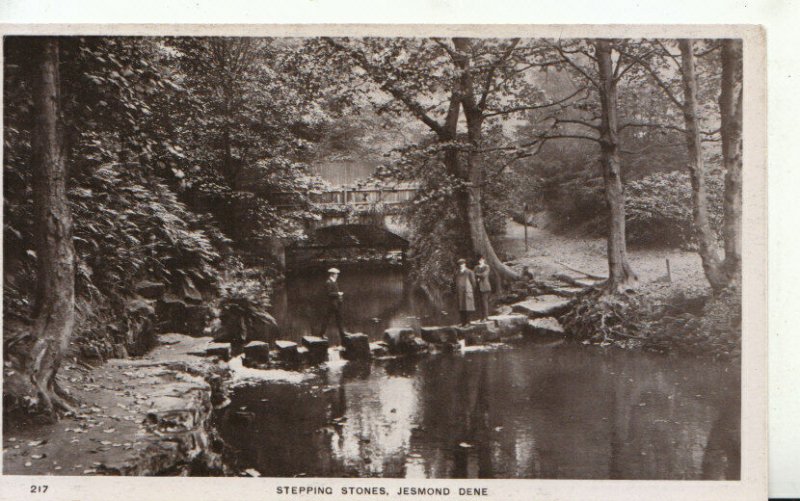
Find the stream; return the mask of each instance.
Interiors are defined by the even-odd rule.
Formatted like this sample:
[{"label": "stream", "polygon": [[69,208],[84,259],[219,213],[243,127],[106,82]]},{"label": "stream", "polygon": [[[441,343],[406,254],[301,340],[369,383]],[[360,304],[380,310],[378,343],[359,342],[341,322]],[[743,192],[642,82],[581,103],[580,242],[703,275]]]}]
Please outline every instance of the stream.
[{"label": "stream", "polygon": [[[740,379],[738,366],[691,359],[562,343],[528,342],[510,347],[473,347],[461,353],[360,363],[335,360],[309,371],[301,382],[270,381],[236,388],[221,428],[222,437],[234,450],[237,469],[253,468],[264,476],[447,478],[654,479],[738,479],[740,474]],[[389,326],[453,323],[454,311],[404,290],[402,271],[344,271],[339,288],[345,292],[344,317],[346,330],[366,332],[375,340]],[[275,297],[274,313],[283,330],[281,338],[296,340],[317,330],[323,275],[293,278]],[[336,342],[334,327],[327,334]]]}]

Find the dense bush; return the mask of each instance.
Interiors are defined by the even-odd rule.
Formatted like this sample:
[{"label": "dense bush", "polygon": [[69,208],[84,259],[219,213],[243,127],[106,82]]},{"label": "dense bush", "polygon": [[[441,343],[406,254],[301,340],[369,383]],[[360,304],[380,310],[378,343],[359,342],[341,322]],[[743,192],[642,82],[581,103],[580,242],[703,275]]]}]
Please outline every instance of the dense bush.
[{"label": "dense bush", "polygon": [[270,334],[277,325],[274,319],[267,311],[271,303],[272,289],[272,278],[262,270],[245,267],[234,258],[226,264],[226,273],[222,279],[221,290],[218,303],[218,321],[212,322],[211,333],[216,339],[239,343],[251,340],[272,341]]},{"label": "dense bush", "polygon": [[649,334],[645,347],[650,350],[664,352],[674,352],[705,356],[728,360],[738,360],[741,356],[741,325],[742,313],[741,289],[734,285],[709,298],[702,309],[696,312],[686,311],[661,312],[657,315],[651,315],[646,327]]},{"label": "dense bush", "polygon": [[555,230],[571,230],[578,229],[590,236],[600,236],[604,234],[605,222],[607,215],[607,207],[602,180],[598,178],[587,178],[583,176],[566,178],[558,176],[543,183],[543,206],[555,216],[558,226]]},{"label": "dense bush", "polygon": [[[674,171],[657,173],[626,184],[626,218],[628,242],[643,245],[663,245],[691,249],[696,248],[692,210],[692,190],[688,173]],[[723,181],[717,176],[708,176],[707,183],[709,198],[709,215],[712,228],[721,228]]]},{"label": "dense bush", "polygon": [[683,354],[725,360],[738,360],[741,356],[741,289],[734,285],[712,296],[707,296],[707,291],[699,292],[689,298],[684,291],[642,289],[637,294],[612,296],[600,288],[590,290],[580,295],[571,308],[560,320],[566,331],[576,340],[586,343],[642,349],[664,353]]},{"label": "dense bush", "polygon": [[[73,213],[73,239],[76,251],[76,303],[77,319],[74,340],[82,353],[102,357],[121,354],[119,345],[135,350],[140,341],[137,336],[146,335],[151,329],[146,318],[152,307],[137,303],[133,296],[137,284],[146,281],[163,283],[170,292],[181,297],[189,293],[214,296],[217,285],[217,267],[221,258],[219,251],[227,246],[227,241],[208,218],[191,212],[177,199],[176,194],[143,167],[136,164],[107,164],[74,180],[68,192]],[[32,204],[30,189],[23,189],[6,197],[4,283],[4,318],[26,322],[33,316],[36,256],[33,243]],[[28,173],[6,165],[6,179],[15,179],[24,186],[29,186]],[[136,321],[141,325],[128,325]]]},{"label": "dense bush", "polygon": [[[625,183],[626,235],[629,244],[648,246],[659,245],[694,250],[697,244],[694,235],[692,189],[688,173],[677,171],[655,173]],[[555,230],[578,230],[588,236],[605,236],[607,208],[601,179],[578,177],[567,179],[559,176],[542,182],[541,189],[543,201],[541,206],[553,215],[558,224]],[[707,177],[708,201],[708,210],[712,228],[721,228],[723,183],[720,175],[711,175]]]}]

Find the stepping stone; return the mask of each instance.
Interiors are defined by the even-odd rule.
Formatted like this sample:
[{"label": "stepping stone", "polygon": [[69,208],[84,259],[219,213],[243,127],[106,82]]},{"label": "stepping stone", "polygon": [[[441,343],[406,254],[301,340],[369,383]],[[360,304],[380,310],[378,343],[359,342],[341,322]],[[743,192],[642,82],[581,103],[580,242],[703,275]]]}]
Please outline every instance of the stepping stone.
[{"label": "stepping stone", "polygon": [[464,340],[466,346],[477,346],[485,344],[488,342],[486,333],[480,332],[471,331],[465,335]]},{"label": "stepping stone", "polygon": [[527,326],[526,333],[531,336],[541,337],[560,336],[564,336],[564,330],[558,320],[552,317],[542,318],[532,319],[528,321]]},{"label": "stepping stone", "polygon": [[487,322],[483,322],[487,327],[487,331],[484,336],[484,342],[497,342],[501,340],[502,336],[502,332],[495,322],[490,320],[485,321]]},{"label": "stepping stone", "polygon": [[297,343],[286,340],[276,340],[275,344],[278,354],[278,359],[289,364],[298,364],[300,361],[300,356]]},{"label": "stepping stone", "polygon": [[453,326],[435,326],[431,327],[421,327],[421,336],[424,341],[435,344],[448,344],[457,343],[458,337],[456,330]]},{"label": "stepping stone", "polygon": [[269,361],[269,344],[261,341],[251,341],[245,345],[244,352],[246,360],[257,363],[265,363]]},{"label": "stepping stone", "polygon": [[408,346],[410,347],[411,353],[421,353],[429,351],[429,344],[423,340],[415,337]]},{"label": "stepping stone", "polygon": [[414,330],[410,328],[402,327],[400,328],[389,328],[384,331],[383,339],[389,346],[391,348],[399,347],[401,345],[409,343],[412,339],[416,337]]},{"label": "stepping stone", "polygon": [[484,333],[488,332],[488,326],[484,323],[478,323],[476,324],[470,324],[467,326],[456,326],[454,327],[457,333],[459,339],[465,339],[465,337],[468,333],[477,332]]},{"label": "stepping stone", "polygon": [[388,345],[383,342],[374,342],[369,344],[371,356],[375,358],[380,357],[387,356],[389,353]]},{"label": "stepping stone", "polygon": [[298,358],[301,363],[309,363],[310,365],[314,361],[311,359],[309,350],[303,346],[298,346],[297,350]]},{"label": "stepping stone", "polygon": [[575,296],[584,290],[584,287],[553,287],[552,290],[557,294],[562,296],[571,297]]},{"label": "stepping stone", "polygon": [[499,305],[495,308],[497,316],[498,315],[502,315],[511,314],[512,312],[512,308],[511,306],[506,304],[501,304],[503,305]]},{"label": "stepping stone", "polygon": [[489,326],[485,323],[479,323],[477,324],[472,324],[468,326],[459,326],[455,328],[458,334],[459,338],[464,340],[467,346],[480,345],[485,343],[487,337],[490,337]]},{"label": "stepping stone", "polygon": [[205,349],[206,356],[216,356],[223,360],[229,360],[231,355],[231,345],[227,343],[209,342]]},{"label": "stepping stone", "polygon": [[315,336],[306,336],[301,339],[302,346],[308,349],[310,359],[313,363],[317,363],[325,361],[328,359],[329,340]]},{"label": "stepping stone", "polygon": [[388,345],[390,353],[397,354],[404,354],[415,353],[419,351],[419,345],[417,341],[423,341],[418,339],[413,329],[409,328],[389,328],[384,333],[384,342]]},{"label": "stepping stone", "polygon": [[368,335],[361,333],[353,333],[349,334],[344,334],[342,341],[344,350],[342,353],[343,358],[347,360],[367,360],[371,358],[370,345]]},{"label": "stepping stone", "polygon": [[488,317],[489,320],[494,322],[500,332],[501,336],[505,336],[515,334],[520,332],[526,327],[528,320],[528,316],[521,314],[506,314],[502,315],[496,315]]},{"label": "stepping stone", "polygon": [[439,344],[435,346],[443,353],[451,353],[455,352],[460,351],[461,347],[461,343],[455,342],[457,343],[451,343]]},{"label": "stepping stone", "polygon": [[541,296],[541,297],[527,300],[516,303],[512,305],[512,312],[524,314],[532,318],[537,318],[559,316],[565,313],[569,308],[571,304],[571,300],[557,297],[559,296]]}]

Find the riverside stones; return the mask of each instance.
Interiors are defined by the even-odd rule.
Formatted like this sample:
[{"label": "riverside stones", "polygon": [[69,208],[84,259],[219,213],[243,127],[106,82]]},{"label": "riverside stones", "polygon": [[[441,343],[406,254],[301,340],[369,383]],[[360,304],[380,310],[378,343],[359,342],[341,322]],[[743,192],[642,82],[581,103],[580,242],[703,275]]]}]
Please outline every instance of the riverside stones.
[{"label": "riverside stones", "polygon": [[295,342],[284,340],[277,340],[275,343],[279,360],[288,364],[300,364],[300,354],[298,351],[298,346]]},{"label": "riverside stones", "polygon": [[329,343],[327,339],[315,336],[304,336],[301,341],[302,344],[308,351],[309,360],[313,363],[319,363],[328,360],[328,351]]},{"label": "riverside stones", "polygon": [[413,354],[422,352],[427,350],[428,346],[426,342],[418,338],[414,330],[410,328],[401,327],[403,328],[393,328],[387,329],[384,333],[384,341],[388,347],[391,354]]},{"label": "riverside stones", "polygon": [[347,360],[368,360],[371,356],[370,345],[368,336],[366,334],[358,333],[345,333],[342,339],[343,349],[342,356]]},{"label": "riverside stones", "polygon": [[505,337],[517,334],[523,330],[526,326],[529,318],[525,315],[519,314],[505,314],[503,315],[496,315],[488,317],[488,320],[493,321],[500,333],[501,337]]},{"label": "riverside stones", "polygon": [[532,319],[527,322],[527,327],[526,332],[530,335],[539,337],[564,336],[564,330],[558,320],[552,317],[547,317],[543,318]]},{"label": "riverside stones", "polygon": [[244,352],[245,358],[248,362],[261,363],[265,363],[269,361],[269,344],[262,341],[251,341],[244,346]]},{"label": "riverside stones", "polygon": [[415,333],[413,329],[404,327],[398,328],[389,328],[384,331],[383,339],[388,344],[390,348],[396,348],[409,343],[415,337]]},{"label": "riverside stones", "polygon": [[459,338],[464,340],[467,346],[479,345],[484,343],[487,337],[490,337],[489,326],[485,323],[481,323],[477,324],[471,324],[467,326],[459,326],[455,328]]},{"label": "riverside stones", "polygon": [[454,326],[433,326],[431,327],[421,327],[421,336],[424,341],[434,344],[452,344],[458,342],[458,335]]},{"label": "riverside stones", "polygon": [[512,312],[524,314],[531,318],[556,317],[565,313],[568,309],[571,303],[570,299],[566,299],[553,295],[547,295],[532,299],[525,300],[512,305]]},{"label": "riverside stones", "polygon": [[227,343],[209,342],[205,349],[205,354],[208,356],[216,356],[226,361],[230,359],[231,353],[231,345]]},{"label": "riverside stones", "polygon": [[370,351],[372,357],[375,358],[386,356],[390,353],[389,352],[388,345],[384,342],[374,342],[369,344]]}]

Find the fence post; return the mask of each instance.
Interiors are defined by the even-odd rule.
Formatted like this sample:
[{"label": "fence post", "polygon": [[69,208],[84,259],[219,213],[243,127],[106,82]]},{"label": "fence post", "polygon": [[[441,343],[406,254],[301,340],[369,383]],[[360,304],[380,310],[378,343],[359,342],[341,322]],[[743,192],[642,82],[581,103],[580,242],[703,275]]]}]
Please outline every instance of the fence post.
[{"label": "fence post", "polygon": [[527,218],[528,206],[526,202],[523,206],[523,216],[524,232],[525,252],[527,253],[529,248],[528,243],[528,222]]}]

